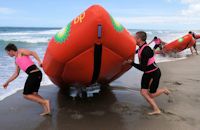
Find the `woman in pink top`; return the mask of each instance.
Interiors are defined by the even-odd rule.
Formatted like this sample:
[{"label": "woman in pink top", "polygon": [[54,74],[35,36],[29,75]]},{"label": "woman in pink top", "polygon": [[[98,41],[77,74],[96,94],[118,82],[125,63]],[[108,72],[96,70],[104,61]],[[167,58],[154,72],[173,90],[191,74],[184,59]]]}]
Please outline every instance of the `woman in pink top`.
[{"label": "woman in pink top", "polygon": [[155,45],[153,49],[154,51],[159,47],[160,50],[162,50],[162,46],[166,44],[167,43],[163,42],[160,38],[158,38],[155,36],[153,40],[147,45],[150,45],[153,41],[155,44]]},{"label": "woman in pink top", "polygon": [[17,48],[14,44],[10,43],[5,48],[5,49],[10,57],[15,57],[15,60],[16,68],[14,73],[3,86],[6,89],[10,82],[14,80],[18,77],[20,70],[21,69],[28,74],[27,80],[26,80],[23,93],[25,99],[27,99],[38,103],[43,106],[44,110],[44,112],[39,115],[46,115],[50,114],[50,104],[49,100],[45,99],[38,94],[38,92],[42,78],[42,73],[30,58],[29,56],[33,56],[38,62],[38,63],[42,68],[42,64],[36,52],[24,49],[17,49]]}]

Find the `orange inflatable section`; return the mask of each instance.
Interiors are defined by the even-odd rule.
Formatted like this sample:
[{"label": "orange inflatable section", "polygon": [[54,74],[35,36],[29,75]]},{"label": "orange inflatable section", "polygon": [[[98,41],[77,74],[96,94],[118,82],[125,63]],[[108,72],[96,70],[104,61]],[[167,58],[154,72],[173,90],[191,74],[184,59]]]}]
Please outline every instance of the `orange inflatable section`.
[{"label": "orange inflatable section", "polygon": [[84,12],[74,19],[65,27],[61,30],[50,40],[44,57],[43,64],[43,68],[45,72],[53,82],[60,87],[64,87],[75,84],[88,85],[97,82],[101,84],[107,84],[114,80],[120,76],[128,70],[132,66],[125,66],[121,64],[125,61],[124,60],[134,57],[135,54],[136,44],[134,37],[119,23],[115,21],[109,13],[102,7],[98,5],[95,5],[90,7]]},{"label": "orange inflatable section", "polygon": [[188,34],[174,41],[172,41],[172,42],[165,45],[164,44],[163,51],[164,53],[179,52],[180,52],[194,45],[195,41],[192,36],[191,34]]}]

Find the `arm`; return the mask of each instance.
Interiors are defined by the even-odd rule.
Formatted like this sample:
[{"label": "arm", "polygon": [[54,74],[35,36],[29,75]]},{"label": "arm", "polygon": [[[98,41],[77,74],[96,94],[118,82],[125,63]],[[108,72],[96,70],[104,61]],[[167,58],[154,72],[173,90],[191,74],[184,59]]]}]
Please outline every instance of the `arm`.
[{"label": "arm", "polygon": [[164,45],[168,44],[167,43],[161,40],[161,43]]},{"label": "arm", "polygon": [[11,82],[17,78],[19,74],[20,70],[18,66],[16,64],[16,68],[14,74],[8,79],[6,83],[3,84],[3,87],[6,89],[10,82]]},{"label": "arm", "polygon": [[152,40],[152,41],[147,44],[149,45],[155,40]]},{"label": "arm", "polygon": [[131,63],[135,61],[131,59],[130,59],[126,60],[121,64],[123,65],[125,65],[130,64],[128,65],[133,64]]},{"label": "arm", "polygon": [[149,58],[151,58],[154,54],[150,47],[145,47],[141,55],[142,56],[141,61],[141,63],[139,64],[137,64],[133,62],[132,61],[131,65],[138,69],[142,71],[146,71],[147,67],[147,65]]},{"label": "arm", "polygon": [[22,54],[30,56],[30,55],[34,57],[37,61],[40,66],[41,67],[42,67],[42,63],[38,55],[35,51],[32,51],[24,49],[20,49],[20,51]]},{"label": "arm", "polygon": [[141,71],[145,71],[147,66],[148,60],[150,58],[143,58],[142,57],[141,62],[140,64],[137,64],[133,62],[130,64]]}]

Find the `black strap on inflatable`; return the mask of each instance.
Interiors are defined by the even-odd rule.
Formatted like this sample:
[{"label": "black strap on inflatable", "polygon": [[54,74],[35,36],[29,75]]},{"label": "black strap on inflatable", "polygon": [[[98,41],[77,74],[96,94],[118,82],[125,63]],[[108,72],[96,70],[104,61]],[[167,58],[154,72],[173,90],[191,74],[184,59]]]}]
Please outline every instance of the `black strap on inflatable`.
[{"label": "black strap on inflatable", "polygon": [[[94,49],[94,67],[92,81],[91,82],[92,84],[96,82],[99,76],[101,67],[101,63],[102,51],[102,44],[95,44]],[[101,39],[102,35],[102,25],[98,25],[98,39]]]}]

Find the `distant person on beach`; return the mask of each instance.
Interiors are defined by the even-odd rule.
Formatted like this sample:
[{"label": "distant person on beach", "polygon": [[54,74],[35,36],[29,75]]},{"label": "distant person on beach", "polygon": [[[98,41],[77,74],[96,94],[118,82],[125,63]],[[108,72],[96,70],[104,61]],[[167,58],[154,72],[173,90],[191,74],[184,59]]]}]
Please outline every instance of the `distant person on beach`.
[{"label": "distant person on beach", "polygon": [[137,32],[135,37],[136,41],[136,43],[139,47],[138,53],[139,63],[139,64],[134,63],[134,61],[129,59],[130,60],[125,61],[124,64],[130,64],[136,68],[144,72],[142,77],[141,84],[141,88],[140,92],[141,94],[152,107],[153,108],[153,112],[150,112],[147,114],[151,115],[160,114],[161,112],[154,99],[156,97],[164,93],[165,94],[167,95],[171,92],[166,88],[162,88],[158,89],[160,79],[161,75],[161,72],[159,68],[155,62],[154,53],[152,49],[148,46],[146,42],[147,36],[146,32],[140,31],[138,32]]},{"label": "distant person on beach", "polygon": [[193,48],[194,48],[195,51],[198,56],[198,53],[196,45],[196,40],[200,38],[200,34],[195,34],[195,33],[191,31],[187,32],[192,35],[195,40],[195,44],[191,47],[190,48],[192,55],[194,54],[193,51],[192,47]]},{"label": "distant person on beach", "polygon": [[38,92],[42,78],[42,73],[30,58],[30,56],[33,56],[37,61],[41,68],[42,66],[42,64],[40,59],[36,52],[20,48],[20,49],[17,48],[15,44],[9,43],[5,48],[5,49],[7,53],[10,57],[15,57],[15,62],[16,68],[14,73],[3,85],[3,87],[6,89],[8,87],[9,83],[16,79],[18,77],[20,70],[21,69],[28,74],[28,76],[26,80],[23,92],[24,98],[40,104],[43,107],[44,111],[44,112],[39,115],[43,115],[42,116],[50,114],[50,101],[46,99],[45,99],[38,94]]},{"label": "distant person on beach", "polygon": [[167,43],[161,40],[161,39],[156,36],[155,36],[152,41],[147,45],[149,45],[154,42],[155,44],[154,49],[153,47],[154,53],[156,49],[159,48],[161,52],[163,48],[163,46]]}]

